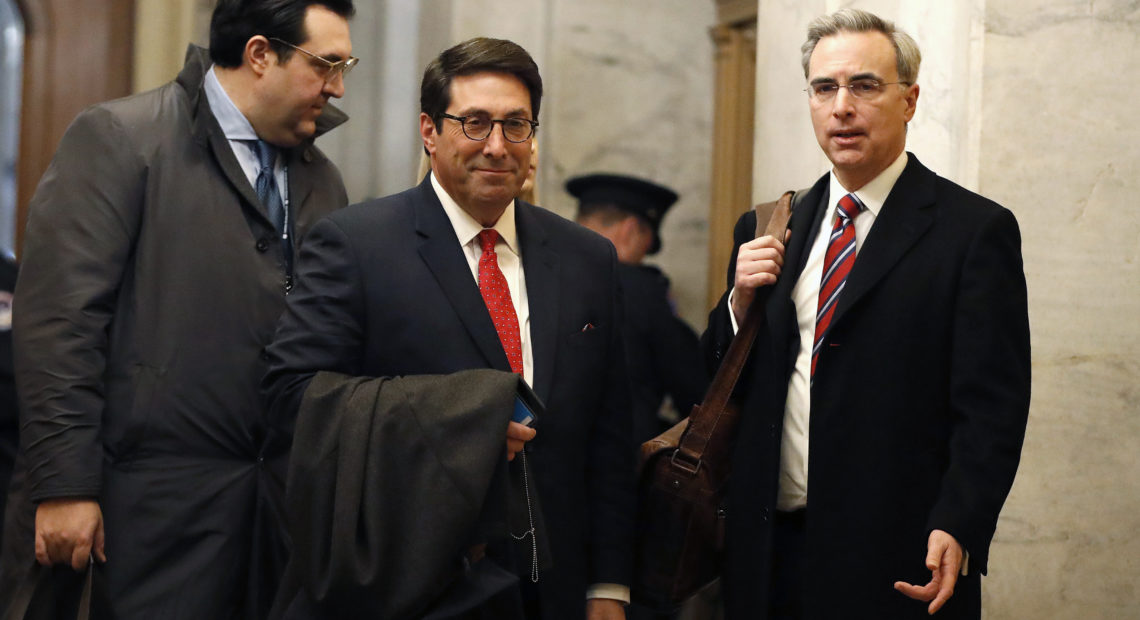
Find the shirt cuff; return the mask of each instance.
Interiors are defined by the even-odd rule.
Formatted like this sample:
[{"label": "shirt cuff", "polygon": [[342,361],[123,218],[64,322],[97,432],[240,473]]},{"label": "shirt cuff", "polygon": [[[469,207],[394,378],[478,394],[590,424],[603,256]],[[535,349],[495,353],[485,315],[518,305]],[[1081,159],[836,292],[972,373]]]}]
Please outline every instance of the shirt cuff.
[{"label": "shirt cuff", "polygon": [[966,550],[964,550],[963,559],[960,572],[961,576],[967,576],[968,572],[969,552]]},{"label": "shirt cuff", "polygon": [[588,599],[600,598],[616,600],[625,604],[629,604],[630,600],[630,587],[618,584],[599,583],[591,585],[587,590],[586,597]]},{"label": "shirt cuff", "polygon": [[735,289],[734,287],[729,293],[728,300],[728,312],[733,334],[734,336],[739,331],[739,327],[733,311],[733,300]]}]

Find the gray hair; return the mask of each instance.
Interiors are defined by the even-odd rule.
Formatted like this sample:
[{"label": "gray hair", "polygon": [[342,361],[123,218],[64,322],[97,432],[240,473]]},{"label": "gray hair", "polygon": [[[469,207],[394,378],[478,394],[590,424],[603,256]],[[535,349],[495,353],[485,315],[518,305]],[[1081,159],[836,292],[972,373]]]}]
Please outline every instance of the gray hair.
[{"label": "gray hair", "polygon": [[810,58],[817,44],[821,39],[843,32],[880,32],[890,40],[895,51],[897,72],[900,81],[912,84],[916,82],[921,61],[921,53],[916,43],[908,34],[896,28],[893,23],[868,12],[851,8],[844,8],[832,14],[818,17],[809,24],[807,41],[801,46],[804,75],[808,78]]}]

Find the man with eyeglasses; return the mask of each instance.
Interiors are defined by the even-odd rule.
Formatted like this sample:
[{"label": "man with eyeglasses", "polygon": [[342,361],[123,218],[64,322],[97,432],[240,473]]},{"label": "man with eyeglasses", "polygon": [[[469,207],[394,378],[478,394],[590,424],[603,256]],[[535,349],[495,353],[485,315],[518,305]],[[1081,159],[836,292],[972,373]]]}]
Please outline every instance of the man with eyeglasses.
[{"label": "man with eyeglasses", "polygon": [[880,619],[981,617],[981,585],[997,518],[1016,473],[1029,410],[1030,358],[1026,292],[1017,222],[1008,210],[931,172],[905,149],[907,125],[916,111],[920,54],[915,42],[889,22],[860,10],[846,9],[813,21],[802,49],[808,106],[817,140],[833,169],[797,199],[787,239],[753,238],[755,215],[740,219],[729,280],[735,283],[711,314],[704,340],[709,363],[716,365],[760,288],[771,287],[762,325],[739,390],[743,405],[727,501],[726,546],[723,581],[728,618]]},{"label": "man with eyeglasses", "polygon": [[[296,597],[281,604],[296,617],[327,616],[422,617],[448,604],[450,617],[556,619],[623,618],[632,562],[633,446],[627,381],[621,344],[617,257],[606,239],[543,209],[516,199],[527,174],[542,93],[542,80],[531,55],[511,41],[475,38],[445,50],[426,68],[421,85],[420,131],[432,168],[417,188],[335,212],[311,229],[297,267],[299,279],[269,351],[271,362],[264,386],[274,420],[344,419],[360,390],[380,389],[381,397],[365,402],[366,428],[396,423],[374,409],[392,405],[383,390],[392,380],[438,375],[439,385],[463,370],[492,369],[521,376],[545,405],[532,429],[493,411],[478,428],[495,432],[491,451],[470,455],[470,462],[520,466],[531,472],[514,496],[539,500],[538,546],[533,558],[525,524],[482,529],[474,522],[450,523],[459,484],[422,458],[408,464],[402,496],[358,500],[393,517],[370,536],[351,537],[356,530],[338,526],[360,511],[353,502],[345,513],[311,514],[303,500],[295,507],[292,469],[290,506],[331,531],[332,543],[302,531],[293,538],[299,548],[312,549],[313,563],[298,563]],[[448,458],[474,451],[475,436],[451,435],[456,425],[438,410],[415,412],[419,424],[379,446],[420,455],[443,446]],[[423,556],[389,570],[351,571],[335,551],[347,548],[355,566],[374,567],[388,558],[425,545],[445,545],[442,564]],[[491,563],[512,574],[508,584],[476,584]],[[393,579],[419,575],[413,586],[388,593]],[[491,474],[472,465],[459,476],[467,481]],[[405,519],[432,524],[410,532],[398,528]],[[483,506],[494,513],[501,509],[502,498],[491,496]],[[297,443],[309,439],[298,429]]]},{"label": "man with eyeglasses", "polygon": [[353,67],[348,22],[354,11],[352,0],[219,0],[212,14],[209,51],[191,45],[179,77],[154,91],[88,108],[70,126],[31,203],[14,319],[16,378],[21,401],[21,445],[6,528],[2,590],[5,604],[18,602],[37,560],[44,567],[33,606],[38,613],[71,614],[86,571],[93,571],[95,615],[107,618],[262,618],[267,614],[288,550],[279,516],[289,441],[269,430],[258,387],[274,327],[292,283],[297,243],[318,218],[348,202],[339,171],[313,144],[314,138],[347,120],[329,101],[344,94],[344,74]]}]

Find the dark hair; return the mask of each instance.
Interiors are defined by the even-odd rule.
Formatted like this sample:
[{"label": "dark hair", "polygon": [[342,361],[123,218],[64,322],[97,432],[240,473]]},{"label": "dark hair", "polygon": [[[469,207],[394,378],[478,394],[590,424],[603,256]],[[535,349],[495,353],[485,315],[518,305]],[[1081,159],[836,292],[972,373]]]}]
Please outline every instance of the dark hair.
[{"label": "dark hair", "polygon": [[[210,55],[213,62],[221,67],[234,68],[242,64],[245,46],[249,39],[257,35],[280,39],[295,45],[302,45],[309,37],[303,25],[308,6],[320,5],[349,20],[354,14],[353,0],[218,0],[211,17],[210,34]],[[288,60],[294,50],[286,45],[271,40],[270,44],[281,62]]]},{"label": "dark hair", "polygon": [[526,50],[514,42],[507,40],[478,37],[458,44],[442,52],[426,67],[421,85],[420,109],[430,117],[438,130],[442,116],[450,104],[450,88],[452,80],[457,76],[464,76],[484,72],[506,73],[517,77],[529,91],[533,120],[537,120],[542,96],[542,82],[536,63]]}]

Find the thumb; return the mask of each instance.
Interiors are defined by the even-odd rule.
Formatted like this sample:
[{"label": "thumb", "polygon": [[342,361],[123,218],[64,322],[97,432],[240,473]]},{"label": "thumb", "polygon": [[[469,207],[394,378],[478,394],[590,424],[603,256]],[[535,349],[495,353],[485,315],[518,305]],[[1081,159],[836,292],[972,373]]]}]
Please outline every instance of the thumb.
[{"label": "thumb", "polygon": [[932,537],[928,544],[928,552],[926,558],[926,567],[930,570],[934,571],[940,567],[942,558],[946,549],[946,544],[942,541]]},{"label": "thumb", "polygon": [[94,548],[93,550],[100,563],[105,563],[107,560],[105,554],[105,537],[103,521],[100,519],[95,532],[94,541]]}]

